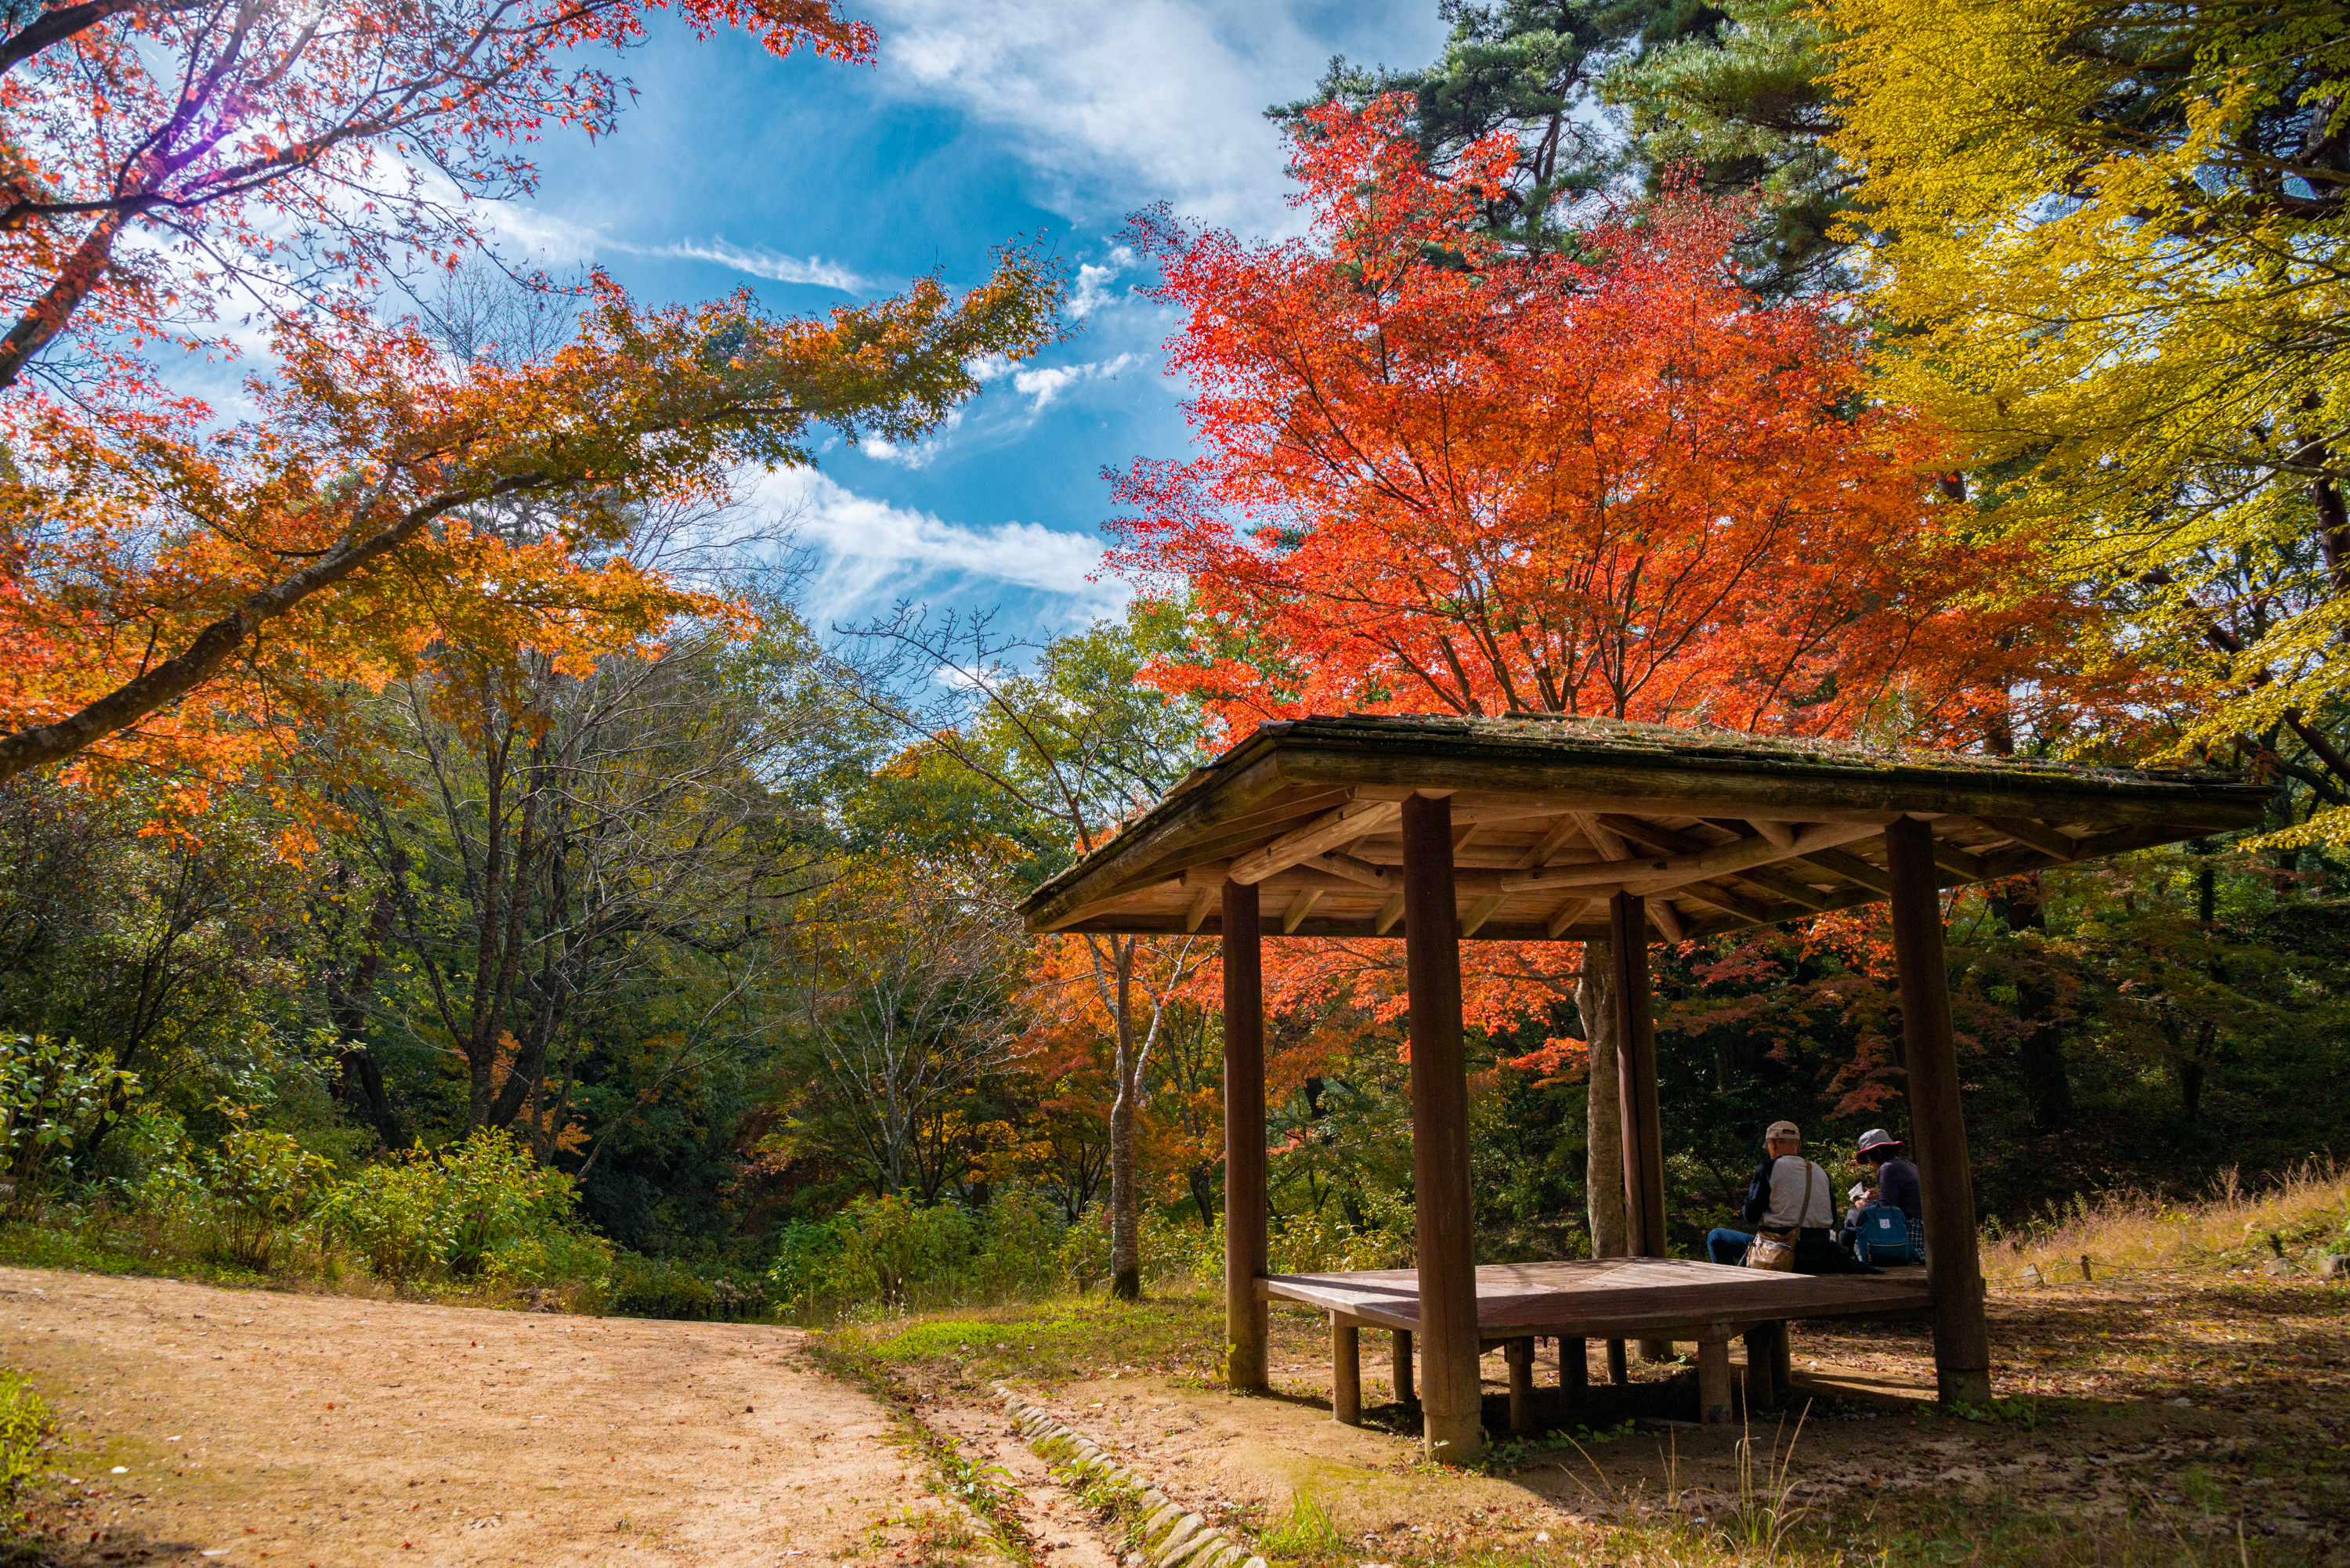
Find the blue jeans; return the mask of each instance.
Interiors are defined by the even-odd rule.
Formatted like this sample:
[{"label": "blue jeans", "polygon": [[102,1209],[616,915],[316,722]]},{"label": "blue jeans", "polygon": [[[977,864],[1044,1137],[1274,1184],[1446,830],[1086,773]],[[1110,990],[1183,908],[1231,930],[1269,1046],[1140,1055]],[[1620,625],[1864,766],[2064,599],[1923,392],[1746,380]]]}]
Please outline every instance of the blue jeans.
[{"label": "blue jeans", "polygon": [[1709,1255],[1714,1263],[1736,1266],[1742,1265],[1746,1249],[1753,1239],[1751,1233],[1722,1228],[1716,1228],[1709,1232],[1706,1241]]}]

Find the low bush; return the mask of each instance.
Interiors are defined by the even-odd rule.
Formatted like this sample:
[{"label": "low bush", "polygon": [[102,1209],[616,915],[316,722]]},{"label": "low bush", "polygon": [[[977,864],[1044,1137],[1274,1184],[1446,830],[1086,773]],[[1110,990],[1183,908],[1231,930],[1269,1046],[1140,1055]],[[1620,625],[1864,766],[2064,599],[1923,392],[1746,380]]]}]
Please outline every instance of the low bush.
[{"label": "low bush", "polygon": [[[546,1269],[559,1256],[577,1263],[595,1250],[582,1240],[572,1217],[574,1181],[567,1174],[540,1168],[525,1147],[504,1129],[484,1129],[451,1148],[400,1152],[366,1167],[326,1191],[317,1207],[317,1223],[322,1241],[348,1246],[379,1278],[398,1283],[441,1276],[474,1277],[501,1269]],[[512,1262],[497,1263],[500,1253],[524,1249]]]},{"label": "low bush", "polygon": [[735,1320],[766,1317],[776,1304],[769,1280],[728,1271],[705,1272],[676,1262],[622,1252],[613,1255],[602,1299],[606,1311],[621,1315],[688,1320]]},{"label": "low bush", "polygon": [[37,1472],[40,1451],[56,1428],[55,1414],[17,1372],[11,1369],[0,1369],[0,1526],[13,1527],[20,1521],[17,1501],[21,1487]]}]

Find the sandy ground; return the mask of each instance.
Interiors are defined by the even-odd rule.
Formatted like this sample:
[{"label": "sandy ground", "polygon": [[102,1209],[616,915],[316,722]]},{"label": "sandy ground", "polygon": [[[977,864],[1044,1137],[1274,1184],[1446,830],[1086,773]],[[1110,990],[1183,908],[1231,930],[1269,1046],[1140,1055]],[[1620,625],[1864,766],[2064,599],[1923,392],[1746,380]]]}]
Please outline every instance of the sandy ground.
[{"label": "sandy ground", "polygon": [[[1361,1557],[1390,1563],[1440,1548],[1534,1548],[1580,1525],[1618,1523],[1663,1512],[1711,1517],[1734,1510],[1745,1488],[1785,1486],[1805,1509],[1930,1501],[2023,1503],[2095,1532],[2136,1512],[2165,1537],[2220,1542],[2230,1563],[2241,1539],[2256,1562],[2273,1540],[2290,1560],[2350,1561],[2350,1501],[2333,1457],[2350,1452],[2350,1324],[2339,1290],[2157,1296],[2079,1289],[1994,1302],[1995,1385],[2003,1394],[2054,1400],[2045,1420],[1955,1421],[1933,1417],[1931,1351],[1923,1324],[1797,1325],[1793,1345],[1796,1401],[1808,1413],[1797,1439],[1793,1417],[1757,1416],[1752,1472],[1739,1449],[1747,1430],[1655,1419],[1659,1408],[1695,1417],[1694,1368],[1634,1366],[1635,1389],[1608,1391],[1599,1345],[1591,1346],[1592,1403],[1579,1418],[1603,1432],[1638,1414],[1637,1428],[1581,1447],[1535,1448],[1506,1476],[1444,1476],[1419,1463],[1416,1439],[1331,1420],[1326,1355],[1318,1335],[1276,1334],[1270,1397],[1242,1397],[1185,1379],[1131,1375],[1078,1379],[1031,1397],[1211,1520],[1260,1528],[1283,1522],[1298,1496],[1311,1497]],[[1373,1422],[1390,1416],[1384,1337],[1366,1334],[1362,1398]],[[1506,1371],[1497,1352],[1483,1363],[1489,1430],[1502,1428]],[[1556,1399],[1556,1366],[1546,1346],[1538,1369],[1539,1399]]]},{"label": "sandy ground", "polygon": [[919,1459],[894,1444],[884,1411],[810,1366],[794,1332],[772,1327],[577,1318],[212,1288],[164,1282],[0,1268],[0,1362],[23,1369],[66,1421],[69,1445],[60,1461],[78,1485],[53,1485],[35,1499],[35,1519],[68,1544],[57,1563],[584,1564],[657,1561],[712,1564],[916,1561],[959,1521],[936,1513]]}]

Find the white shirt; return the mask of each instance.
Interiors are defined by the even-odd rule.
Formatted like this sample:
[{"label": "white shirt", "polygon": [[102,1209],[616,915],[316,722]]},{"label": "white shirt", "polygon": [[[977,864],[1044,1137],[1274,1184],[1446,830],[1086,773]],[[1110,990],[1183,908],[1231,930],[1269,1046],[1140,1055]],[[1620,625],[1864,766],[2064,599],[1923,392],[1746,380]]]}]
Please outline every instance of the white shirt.
[{"label": "white shirt", "polygon": [[[1776,1230],[1830,1228],[1834,1223],[1834,1194],[1832,1183],[1823,1168],[1799,1155],[1778,1158],[1772,1167],[1770,1199],[1763,1223]],[[1806,1173],[1811,1177],[1809,1204],[1804,1201]]]}]

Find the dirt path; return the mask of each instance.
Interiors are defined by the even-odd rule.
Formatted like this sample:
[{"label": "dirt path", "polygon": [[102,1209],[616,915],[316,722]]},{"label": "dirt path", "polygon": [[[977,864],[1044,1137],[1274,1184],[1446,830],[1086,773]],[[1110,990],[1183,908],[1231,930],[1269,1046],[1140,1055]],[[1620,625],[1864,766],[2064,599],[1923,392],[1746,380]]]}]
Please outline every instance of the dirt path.
[{"label": "dirt path", "polygon": [[795,1332],[774,1327],[577,1318],[211,1288],[162,1281],[0,1268],[0,1362],[23,1369],[65,1420],[70,1442],[63,1465],[80,1483],[37,1499],[36,1519],[70,1546],[58,1563],[587,1564],[657,1561],[712,1564],[916,1561],[960,1526],[928,1497],[920,1461],[895,1446],[883,1411],[811,1366]]}]

